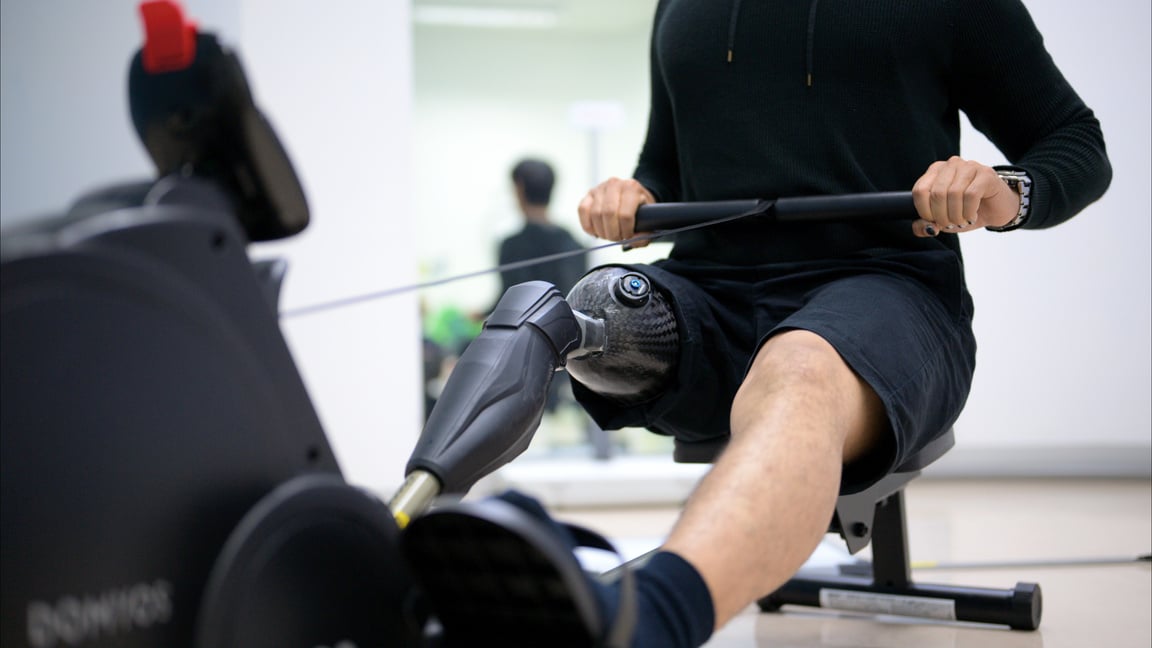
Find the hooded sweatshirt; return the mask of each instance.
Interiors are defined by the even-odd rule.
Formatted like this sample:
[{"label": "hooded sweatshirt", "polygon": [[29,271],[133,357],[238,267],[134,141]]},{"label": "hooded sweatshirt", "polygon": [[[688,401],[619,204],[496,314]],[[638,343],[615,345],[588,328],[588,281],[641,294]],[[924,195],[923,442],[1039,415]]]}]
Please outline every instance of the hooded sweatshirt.
[{"label": "hooded sweatshirt", "polygon": [[[1031,213],[1025,228],[1045,228],[1063,222],[1103,194],[1112,177],[1098,120],[1056,68],[1026,8],[1015,0],[731,0],[660,0],[651,39],[651,106],[648,131],[634,176],[661,201],[700,201],[909,190],[931,163],[960,153],[960,111],[1003,152],[1014,168],[1026,170],[1033,179]],[[748,219],[677,234],[671,257],[729,264],[756,264],[877,255],[890,250],[961,250],[954,234],[925,239],[913,237],[909,223],[771,225]]]}]

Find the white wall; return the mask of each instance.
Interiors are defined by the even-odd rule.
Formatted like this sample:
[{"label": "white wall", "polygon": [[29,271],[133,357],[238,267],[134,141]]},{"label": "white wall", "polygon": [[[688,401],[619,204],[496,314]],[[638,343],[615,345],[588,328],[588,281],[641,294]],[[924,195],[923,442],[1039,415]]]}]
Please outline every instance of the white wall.
[{"label": "white wall", "polygon": [[151,175],[151,166],[131,127],[126,98],[127,66],[140,41],[141,31],[135,16],[135,3],[124,0],[96,4],[71,0],[31,2],[4,0],[0,3],[2,106],[0,115],[0,218],[5,224],[38,214],[64,208],[83,190],[107,183]]},{"label": "white wall", "polygon": [[[257,246],[253,256],[286,255],[292,264],[282,303],[284,311],[414,282],[416,277],[415,232],[411,210],[411,40],[409,3],[357,0],[334,5],[303,0],[245,0],[241,5],[242,53],[254,91],[282,136],[309,196],[314,219],[305,233],[284,242]],[[403,468],[423,423],[418,311],[413,293],[326,312],[284,319],[282,325],[348,480],[390,496],[403,479]]]},{"label": "white wall", "polygon": [[[1054,230],[1011,234],[975,233],[963,238],[980,342],[977,378],[969,404],[957,426],[958,446],[940,468],[956,473],[1148,473],[1152,468],[1152,390],[1150,233],[1149,92],[1149,3],[1145,0],[1112,0],[1095,5],[1063,0],[1029,0],[1029,6],[1057,62],[1102,121],[1116,175],[1108,195],[1071,222]],[[589,185],[586,139],[566,122],[568,103],[582,99],[613,99],[625,105],[625,126],[604,136],[601,154],[602,176],[630,174],[643,137],[647,106],[647,24],[595,39],[545,30],[470,30],[440,27],[416,27],[415,188],[423,277],[436,278],[491,266],[498,237],[518,226],[506,176],[510,164],[522,153],[537,153],[552,159],[561,173],[553,208],[556,219],[578,230],[574,206]],[[426,300],[480,306],[494,297],[497,283],[490,277],[427,290]],[[964,155],[993,164],[1003,156],[969,128],[964,137]],[[643,259],[664,247],[602,257]]]},{"label": "white wall", "polygon": [[[1150,5],[1146,0],[1112,0],[1099,4],[1034,0],[1027,3],[1058,66],[1099,117],[1114,170],[1114,179],[1107,195],[1070,222],[1050,230],[1009,235],[981,234],[963,237],[970,286],[977,304],[975,325],[979,346],[977,376],[969,404],[957,426],[960,443],[953,461],[963,458],[968,447],[974,460],[1020,461],[1022,470],[1043,472],[1045,461],[1063,462],[1069,470],[1149,472],[1152,431],[1152,269],[1152,210],[1150,141],[1152,120]],[[997,163],[1004,158],[971,128],[965,134],[965,155]]]},{"label": "white wall", "polygon": [[[184,3],[189,14],[239,52],[256,97],[292,156],[312,207],[312,223],[303,234],[284,242],[254,246],[253,257],[286,256],[291,264],[282,303],[286,310],[415,280],[410,182],[411,64],[408,2],[342,2],[338,10],[315,2],[196,0]],[[2,216],[5,223],[65,207],[80,191],[111,182],[151,176],[153,171],[131,128],[126,99],[127,65],[143,37],[134,1],[3,0],[2,6]],[[285,319],[284,330],[339,460],[349,480],[389,496],[403,478],[403,466],[421,425],[418,313],[412,295],[326,313]]]}]

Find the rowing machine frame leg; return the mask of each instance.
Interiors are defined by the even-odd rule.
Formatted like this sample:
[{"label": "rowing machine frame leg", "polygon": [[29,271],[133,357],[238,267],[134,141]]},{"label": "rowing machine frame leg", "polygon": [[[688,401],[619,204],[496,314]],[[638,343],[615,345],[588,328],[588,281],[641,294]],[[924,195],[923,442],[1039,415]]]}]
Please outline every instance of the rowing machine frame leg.
[{"label": "rowing machine frame leg", "polygon": [[[870,575],[865,576],[841,573],[828,576],[799,574],[776,591],[757,602],[762,611],[777,611],[784,605],[800,605],[872,613],[1007,625],[1013,629],[1034,630],[1039,626],[1042,610],[1042,598],[1039,584],[1019,582],[1013,589],[1001,589],[913,583],[909,559],[903,483],[892,493],[875,498],[873,524],[858,520],[835,524],[849,545],[872,542],[873,556]],[[882,481],[859,495],[857,499],[891,488],[891,482]],[[917,475],[913,473],[895,473],[888,478],[901,478],[905,484]],[[839,503],[836,517],[841,518]]]}]

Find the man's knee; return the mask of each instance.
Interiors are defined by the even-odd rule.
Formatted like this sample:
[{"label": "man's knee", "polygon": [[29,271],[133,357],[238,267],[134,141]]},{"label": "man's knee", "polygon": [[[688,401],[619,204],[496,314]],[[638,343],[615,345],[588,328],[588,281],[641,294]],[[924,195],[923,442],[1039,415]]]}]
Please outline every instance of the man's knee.
[{"label": "man's knee", "polygon": [[851,460],[874,445],[887,428],[887,420],[881,400],[869,384],[854,371],[827,340],[812,332],[804,330],[790,330],[775,335],[762,346],[755,357],[733,404],[732,417],[732,431],[734,435],[753,425],[766,408],[776,403],[786,403],[795,408],[796,416],[816,414],[829,417],[835,424],[827,428],[829,433],[842,444],[846,460]]},{"label": "man's knee", "polygon": [[767,388],[806,387],[822,391],[839,388],[856,380],[855,374],[832,345],[818,334],[805,330],[795,329],[776,334],[759,349],[751,364],[744,383],[764,383]]}]

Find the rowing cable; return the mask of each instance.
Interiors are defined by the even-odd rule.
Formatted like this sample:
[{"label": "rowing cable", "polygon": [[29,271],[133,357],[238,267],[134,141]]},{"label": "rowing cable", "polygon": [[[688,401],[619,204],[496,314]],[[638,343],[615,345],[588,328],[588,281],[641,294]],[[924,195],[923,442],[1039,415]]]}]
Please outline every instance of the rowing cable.
[{"label": "rowing cable", "polygon": [[683,232],[731,221],[761,213],[758,209],[748,211],[695,224],[657,232],[640,234],[629,239],[537,257],[434,280],[380,290],[286,310],[281,313],[281,319],[285,319],[338,309],[466,279],[509,270],[528,267],[617,246],[622,246],[626,251],[634,243],[646,240],[653,240]]}]

